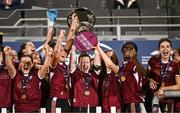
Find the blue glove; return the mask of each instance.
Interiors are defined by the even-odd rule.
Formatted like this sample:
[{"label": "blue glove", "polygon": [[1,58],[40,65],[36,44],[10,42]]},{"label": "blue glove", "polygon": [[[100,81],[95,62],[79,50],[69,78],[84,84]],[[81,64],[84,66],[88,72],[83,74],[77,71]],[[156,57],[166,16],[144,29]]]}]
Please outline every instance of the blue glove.
[{"label": "blue glove", "polygon": [[56,22],[56,18],[58,17],[58,11],[55,9],[50,9],[48,12],[48,16],[49,20],[54,22],[55,20]]}]

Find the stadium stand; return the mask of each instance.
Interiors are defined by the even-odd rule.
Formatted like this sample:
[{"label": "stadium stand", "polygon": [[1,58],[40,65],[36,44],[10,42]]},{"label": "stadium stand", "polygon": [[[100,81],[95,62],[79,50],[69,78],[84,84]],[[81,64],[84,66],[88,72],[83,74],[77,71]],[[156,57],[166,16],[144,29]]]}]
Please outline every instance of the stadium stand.
[{"label": "stadium stand", "polygon": [[31,37],[35,36],[40,38],[46,34],[47,17],[46,12],[49,8],[54,8],[58,9],[58,16],[56,28],[58,30],[63,28],[67,28],[66,18],[69,12],[74,8],[81,7],[85,7],[91,10],[96,16],[96,23],[94,28],[94,32],[103,40],[107,40],[106,36],[107,37],[114,37],[108,40],[115,39],[113,38],[120,40],[124,39],[128,37],[132,37],[129,39],[134,39],[133,37],[147,37],[144,39],[148,39],[152,35],[158,37],[163,37],[169,35],[173,35],[169,37],[179,36],[178,29],[179,31],[179,12],[178,1],[174,1],[168,8],[171,6],[172,8],[168,9],[164,6],[164,2],[159,3],[161,9],[157,9],[156,5],[158,0],[153,0],[150,2],[147,0],[141,1],[143,0],[137,0],[140,7],[139,9],[122,9],[118,10],[116,9],[112,9],[112,1],[108,0],[92,0],[88,4],[87,0],[26,0],[22,5],[21,9],[7,11],[1,10],[0,15],[0,31],[4,32],[6,37],[12,36],[16,37],[18,36]]}]

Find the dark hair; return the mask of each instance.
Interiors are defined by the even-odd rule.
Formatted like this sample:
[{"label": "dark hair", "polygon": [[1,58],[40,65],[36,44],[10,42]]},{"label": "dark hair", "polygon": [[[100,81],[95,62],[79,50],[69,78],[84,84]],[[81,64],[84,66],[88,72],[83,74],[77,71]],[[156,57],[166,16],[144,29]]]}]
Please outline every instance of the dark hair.
[{"label": "dark hair", "polygon": [[172,57],[173,55],[173,59],[175,55],[175,52],[178,53],[179,57],[180,55],[180,48],[176,48],[174,51]]},{"label": "dark hair", "polygon": [[158,45],[158,49],[159,49],[162,42],[168,42],[172,48],[172,44],[171,41],[167,38],[162,38],[161,40],[160,38]]},{"label": "dark hair", "polygon": [[91,62],[91,58],[90,55],[84,52],[82,52],[78,58],[78,63],[80,60],[80,58],[85,57],[89,57],[89,58]]},{"label": "dark hair", "polygon": [[175,51],[177,51],[177,52],[180,56],[180,48],[176,48]]},{"label": "dark hair", "polygon": [[3,48],[4,50],[4,48],[1,44],[0,47],[0,52],[2,52],[3,60],[3,65],[5,62],[5,56]]},{"label": "dark hair", "polygon": [[26,48],[27,43],[25,41],[21,46],[19,51],[18,52],[18,59],[20,60],[22,56],[24,56],[23,50]]},{"label": "dark hair", "polygon": [[110,58],[114,64],[119,65],[119,62],[118,57],[115,51],[111,50],[107,50],[106,52],[105,50],[105,53],[109,52],[113,52],[112,56]]},{"label": "dark hair", "polygon": [[121,49],[122,53],[125,46],[131,44],[129,45],[133,45],[133,46],[137,53],[138,51],[137,45],[133,42],[126,42],[122,47],[122,51]]},{"label": "dark hair", "polygon": [[50,47],[54,49],[54,48],[56,44],[57,43],[53,40],[51,41],[49,41],[48,44]]}]

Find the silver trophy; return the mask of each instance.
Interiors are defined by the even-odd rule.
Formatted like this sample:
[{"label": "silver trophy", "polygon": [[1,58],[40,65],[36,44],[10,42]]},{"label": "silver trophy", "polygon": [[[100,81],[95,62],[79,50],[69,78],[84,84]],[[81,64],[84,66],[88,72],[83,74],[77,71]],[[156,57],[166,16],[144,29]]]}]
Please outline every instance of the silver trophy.
[{"label": "silver trophy", "polygon": [[74,44],[79,51],[83,51],[84,52],[92,50],[97,44],[98,43],[96,35],[92,32],[91,32],[93,29],[93,25],[94,27],[95,21],[96,19],[94,14],[89,10],[85,8],[80,8],[76,9],[72,11],[68,14],[67,21],[69,27],[71,26],[72,20],[72,15],[74,14],[78,17],[79,21],[78,27],[76,32],[76,36],[74,42]]},{"label": "silver trophy", "polygon": [[71,26],[72,20],[72,15],[75,13],[78,17],[79,21],[79,25],[77,31],[75,32],[85,31],[83,30],[88,31],[92,31],[93,29],[94,23],[95,25],[95,20],[96,20],[95,16],[91,11],[86,8],[79,8],[77,9],[76,9],[72,11],[68,14],[67,21],[69,27]]}]

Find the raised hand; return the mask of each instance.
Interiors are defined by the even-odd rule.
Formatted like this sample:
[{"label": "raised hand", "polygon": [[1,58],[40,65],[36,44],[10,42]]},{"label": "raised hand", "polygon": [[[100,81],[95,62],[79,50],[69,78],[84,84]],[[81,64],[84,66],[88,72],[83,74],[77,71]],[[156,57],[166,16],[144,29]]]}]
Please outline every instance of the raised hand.
[{"label": "raised hand", "polygon": [[74,13],[72,16],[72,17],[71,30],[75,30],[76,31],[79,25],[79,21],[78,16]]},{"label": "raised hand", "polygon": [[3,50],[5,54],[10,54],[12,49],[10,48],[12,47],[6,46]]},{"label": "raised hand", "polygon": [[48,56],[52,56],[53,52],[53,50],[49,45],[45,45],[44,48],[45,53],[46,57]]},{"label": "raised hand", "polygon": [[95,45],[95,50],[99,50],[100,48],[100,43],[99,40],[96,46]]},{"label": "raised hand", "polygon": [[129,52],[130,56],[131,59],[136,59],[137,57],[137,53],[135,49],[133,48],[134,49],[130,50],[130,54]]},{"label": "raised hand", "polygon": [[64,30],[60,30],[59,36],[58,37],[58,41],[61,40],[61,42],[66,35],[66,31]]}]

